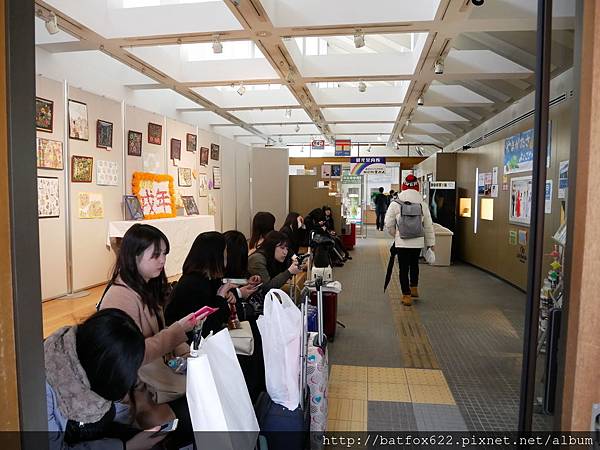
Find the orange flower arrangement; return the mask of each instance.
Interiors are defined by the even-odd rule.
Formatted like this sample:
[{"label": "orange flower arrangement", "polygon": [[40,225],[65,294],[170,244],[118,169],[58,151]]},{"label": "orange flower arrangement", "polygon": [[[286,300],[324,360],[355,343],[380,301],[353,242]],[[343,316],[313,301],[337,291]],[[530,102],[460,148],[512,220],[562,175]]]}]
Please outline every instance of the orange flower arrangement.
[{"label": "orange flower arrangement", "polygon": [[144,219],[154,219],[176,217],[176,212],[175,193],[173,177],[171,175],[161,174],[157,174],[142,172],[134,172],[132,178],[132,192],[138,199],[143,208],[142,197],[140,193],[140,190],[145,182],[159,183],[164,182],[168,182],[171,213],[144,214]]}]

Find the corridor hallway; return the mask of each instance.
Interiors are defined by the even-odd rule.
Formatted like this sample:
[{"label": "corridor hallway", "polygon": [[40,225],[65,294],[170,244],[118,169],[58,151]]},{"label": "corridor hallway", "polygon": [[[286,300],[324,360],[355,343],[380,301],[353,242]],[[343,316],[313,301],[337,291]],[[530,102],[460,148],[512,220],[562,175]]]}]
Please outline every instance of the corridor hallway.
[{"label": "corridor hallway", "polygon": [[[448,267],[436,267],[420,264],[420,298],[410,308],[402,305],[396,264],[390,285],[384,294],[383,287],[391,240],[381,232],[369,229],[369,239],[358,239],[353,254],[353,260],[334,272],[334,278],[342,282],[343,290],[338,301],[338,318],[347,328],[338,327],[335,341],[330,344],[329,431],[508,431],[517,429],[525,294],[512,286],[473,267],[458,263]],[[542,431],[551,427],[550,417],[534,415],[534,426]]]}]

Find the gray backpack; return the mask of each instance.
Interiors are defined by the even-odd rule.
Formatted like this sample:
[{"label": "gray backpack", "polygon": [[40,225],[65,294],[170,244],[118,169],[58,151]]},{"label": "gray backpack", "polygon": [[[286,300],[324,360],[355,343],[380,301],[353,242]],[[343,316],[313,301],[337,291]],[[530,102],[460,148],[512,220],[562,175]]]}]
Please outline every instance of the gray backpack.
[{"label": "gray backpack", "polygon": [[416,203],[396,201],[400,206],[400,212],[396,217],[396,223],[401,239],[408,239],[424,237],[423,216],[422,206],[421,203]]}]

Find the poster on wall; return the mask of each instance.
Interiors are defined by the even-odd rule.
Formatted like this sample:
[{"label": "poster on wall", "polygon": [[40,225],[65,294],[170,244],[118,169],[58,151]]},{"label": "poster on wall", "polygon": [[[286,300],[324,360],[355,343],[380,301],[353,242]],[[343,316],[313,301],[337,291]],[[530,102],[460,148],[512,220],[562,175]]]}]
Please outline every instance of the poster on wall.
[{"label": "poster on wall", "polygon": [[[510,137],[505,140],[504,151],[504,174],[518,173],[532,171],[533,163],[534,129],[530,129],[516,135]],[[548,146],[546,166],[550,168],[551,160],[551,155],[552,141],[551,137],[552,131],[552,122],[548,122]]]},{"label": "poster on wall", "polygon": [[181,196],[182,201],[186,212],[186,215],[190,216],[191,215],[199,215],[199,211],[197,205],[193,196]]},{"label": "poster on wall", "polygon": [[330,178],[331,176],[331,165],[327,164],[321,166],[321,178]]},{"label": "poster on wall", "polygon": [[478,186],[478,194],[481,196],[485,196],[489,197],[492,193],[492,181],[493,177],[491,172],[487,173],[479,173]]},{"label": "poster on wall", "polygon": [[93,157],[78,156],[74,155],[71,159],[71,182],[78,182],[91,183],[93,175]]},{"label": "poster on wall", "polygon": [[37,177],[38,189],[38,218],[58,218],[60,214],[59,179],[55,177]]},{"label": "poster on wall", "polygon": [[509,222],[528,226],[530,224],[531,212],[532,190],[532,179],[531,175],[526,177],[518,177],[510,179],[509,214]]},{"label": "poster on wall", "polygon": [[457,206],[456,191],[456,182],[436,182],[430,181],[428,190],[429,200],[429,207],[431,215],[433,221],[453,231],[456,229],[456,210]]},{"label": "poster on wall", "polygon": [[53,101],[38,97],[36,97],[36,104],[35,121],[36,129],[40,131],[52,133],[53,129]]},{"label": "poster on wall", "polygon": [[128,133],[127,150],[127,154],[131,156],[142,156],[142,133],[140,132],[129,130]]},{"label": "poster on wall", "polygon": [[139,199],[145,219],[154,219],[172,217],[176,217],[175,198],[175,193],[173,177],[165,174],[157,174],[141,172],[134,172],[132,178],[132,193]]},{"label": "poster on wall", "polygon": [[516,246],[517,244],[517,231],[515,230],[510,230],[509,233],[509,244],[512,245]]},{"label": "poster on wall", "polygon": [[118,163],[114,161],[108,161],[96,160],[96,185],[113,186],[118,186]]},{"label": "poster on wall", "polygon": [[37,167],[43,169],[61,170],[64,168],[63,163],[63,143],[59,141],[42,138],[37,138]]},{"label": "poster on wall", "polygon": [[208,175],[204,173],[200,173],[198,177],[198,193],[199,197],[207,197],[208,193]]},{"label": "poster on wall", "polygon": [[493,198],[497,198],[498,196],[498,191],[499,191],[497,183],[492,185],[491,193],[491,197]]},{"label": "poster on wall", "polygon": [[343,139],[336,139],[335,142],[335,149],[334,153],[336,157],[350,157],[351,155],[351,140]]},{"label": "poster on wall", "polygon": [[84,103],[68,99],[68,106],[69,128],[69,137],[72,139],[88,141],[89,139],[89,131],[87,109],[87,105]]},{"label": "poster on wall", "polygon": [[200,150],[200,165],[205,166],[207,166],[209,163],[209,149],[206,147],[201,147]]},{"label": "poster on wall", "polygon": [[99,119],[97,120],[96,137],[96,147],[111,150],[112,148],[113,123]]},{"label": "poster on wall", "polygon": [[498,185],[498,178],[499,168],[497,167],[493,167],[492,172],[492,185]]},{"label": "poster on wall", "polygon": [[210,154],[210,158],[215,161],[219,161],[219,157],[220,149],[219,145],[215,144],[211,144],[210,149],[211,150]]},{"label": "poster on wall", "polygon": [[552,208],[552,199],[553,181],[551,180],[546,180],[545,189],[545,214],[551,214]]},{"label": "poster on wall", "polygon": [[186,151],[191,152],[195,152],[197,149],[197,135],[188,133],[186,135]]},{"label": "poster on wall", "polygon": [[178,185],[181,187],[191,187],[192,185],[192,169],[190,168],[184,168],[180,167],[179,169],[178,167]]},{"label": "poster on wall", "polygon": [[561,161],[559,164],[558,197],[560,199],[565,199],[567,194],[568,184],[568,178],[569,160],[565,161]]},{"label": "poster on wall", "polygon": [[342,174],[342,165],[340,164],[332,164],[331,167],[331,178],[335,178],[337,179],[341,178]]},{"label": "poster on wall", "polygon": [[213,189],[220,189],[221,187],[221,171],[220,167],[213,167]]},{"label": "poster on wall", "polygon": [[217,214],[216,200],[213,194],[209,192],[208,197],[208,214],[213,216]]},{"label": "poster on wall", "polygon": [[162,139],[162,125],[153,123],[148,123],[148,143],[152,144],[161,145]]},{"label": "poster on wall", "polygon": [[527,231],[525,230],[518,230],[518,244],[522,246],[528,245],[527,244]]},{"label": "poster on wall", "polygon": [[103,198],[101,193],[88,193],[82,192],[78,194],[79,202],[78,201],[79,208],[79,215],[78,215],[80,219],[95,219],[104,218]]}]

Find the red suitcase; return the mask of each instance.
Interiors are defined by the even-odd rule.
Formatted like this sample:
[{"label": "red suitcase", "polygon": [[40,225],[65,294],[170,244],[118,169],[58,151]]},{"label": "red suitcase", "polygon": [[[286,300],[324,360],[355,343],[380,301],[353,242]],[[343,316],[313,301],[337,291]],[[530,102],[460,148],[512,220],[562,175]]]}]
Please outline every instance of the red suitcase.
[{"label": "red suitcase", "polygon": [[[337,324],[337,293],[324,291],[323,294],[323,323],[324,333],[327,337],[327,341],[334,341]],[[313,290],[310,294],[311,305],[317,305],[317,292]]]}]

